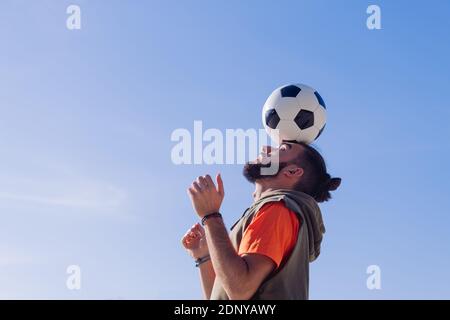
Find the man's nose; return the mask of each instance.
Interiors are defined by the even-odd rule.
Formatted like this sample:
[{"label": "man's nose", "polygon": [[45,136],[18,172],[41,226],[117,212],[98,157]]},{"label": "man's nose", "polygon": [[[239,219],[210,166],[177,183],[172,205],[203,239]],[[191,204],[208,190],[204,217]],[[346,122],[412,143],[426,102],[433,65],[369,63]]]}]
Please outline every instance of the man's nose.
[{"label": "man's nose", "polygon": [[270,155],[271,151],[272,151],[272,147],[270,146],[263,146],[262,148],[262,152],[267,155]]}]

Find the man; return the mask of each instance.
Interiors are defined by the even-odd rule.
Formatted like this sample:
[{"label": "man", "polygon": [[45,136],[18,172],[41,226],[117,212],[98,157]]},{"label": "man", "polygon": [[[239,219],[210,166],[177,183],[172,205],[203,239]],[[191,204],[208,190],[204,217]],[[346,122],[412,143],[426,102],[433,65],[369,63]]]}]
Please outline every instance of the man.
[{"label": "man", "polygon": [[[277,148],[264,147],[257,160],[244,166],[244,176],[251,182],[255,184],[254,203],[233,226],[229,235],[219,212],[224,195],[224,186],[220,174],[216,176],[217,188],[209,175],[198,177],[188,189],[193,206],[205,227],[197,223],[182,237],[182,244],[196,261],[199,268],[205,299],[308,299],[309,275],[309,263],[317,258],[320,252],[320,246],[325,229],[317,202],[327,201],[331,197],[330,191],[337,189],[341,182],[341,178],[331,178],[327,172],[324,160],[314,148],[303,143],[285,141]],[[271,166],[271,159],[278,159],[279,165],[277,175],[262,175],[260,169]]]}]

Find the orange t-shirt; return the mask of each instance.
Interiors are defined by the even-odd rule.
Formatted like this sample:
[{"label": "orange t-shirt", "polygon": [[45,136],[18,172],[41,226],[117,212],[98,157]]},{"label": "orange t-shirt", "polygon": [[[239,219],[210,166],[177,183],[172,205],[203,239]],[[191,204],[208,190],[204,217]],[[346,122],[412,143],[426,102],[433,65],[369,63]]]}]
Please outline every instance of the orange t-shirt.
[{"label": "orange t-shirt", "polygon": [[254,216],[251,222],[245,230],[239,246],[238,255],[254,253],[265,255],[273,260],[277,268],[286,260],[296,244],[300,223],[295,212],[288,209],[282,201],[266,203]]}]

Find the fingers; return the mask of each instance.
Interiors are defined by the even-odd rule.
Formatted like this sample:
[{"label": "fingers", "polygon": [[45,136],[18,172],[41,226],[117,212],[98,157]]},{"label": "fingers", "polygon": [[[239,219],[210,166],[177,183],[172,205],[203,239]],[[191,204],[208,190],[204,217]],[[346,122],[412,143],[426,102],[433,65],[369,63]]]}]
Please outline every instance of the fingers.
[{"label": "fingers", "polygon": [[190,239],[194,239],[200,237],[202,237],[205,233],[204,229],[200,225],[199,223],[195,223],[186,233],[185,236],[186,237]]},{"label": "fingers", "polygon": [[198,236],[190,232],[189,232],[185,234],[182,239],[182,243],[185,247],[189,246],[192,242],[198,238]]},{"label": "fingers", "polygon": [[204,176],[205,179],[209,187],[210,186],[211,188],[215,188],[215,185],[210,175],[208,174]]},{"label": "fingers", "polygon": [[183,237],[182,237],[181,241],[184,247],[189,247],[193,241],[203,238],[205,236],[205,232],[203,227],[198,223],[196,223],[189,229],[187,231]]},{"label": "fingers", "polygon": [[195,197],[196,193],[195,188],[194,190],[193,186],[192,186],[188,188],[187,191],[191,198]]},{"label": "fingers", "polygon": [[200,182],[196,181],[194,181],[193,184],[193,186],[197,192],[201,192],[203,189],[203,188]]},{"label": "fingers", "polygon": [[190,244],[191,239],[190,241],[188,234],[185,234],[182,238],[182,240],[181,241],[183,246],[187,248]]},{"label": "fingers", "polygon": [[193,227],[194,231],[201,237],[203,237],[205,235],[205,231],[203,227],[198,223],[196,223]]},{"label": "fingers", "polygon": [[192,196],[194,196],[198,193],[201,193],[208,190],[209,191],[213,189],[217,189],[216,190],[219,194],[223,196],[224,194],[224,188],[222,179],[220,174],[216,175],[217,187],[216,186],[210,175],[206,174],[208,175],[196,177],[197,178],[188,189],[188,193]]},{"label": "fingers", "polygon": [[208,183],[204,176],[199,176],[197,179],[197,181],[200,186],[202,190],[206,190],[208,187]]},{"label": "fingers", "polygon": [[224,187],[222,178],[220,174],[221,173],[217,174],[216,178],[217,184],[217,191],[220,195],[224,196]]},{"label": "fingers", "polygon": [[188,189],[188,193],[193,197],[198,193],[202,192],[202,188],[201,187],[197,181],[194,181],[190,187]]},{"label": "fingers", "polygon": [[203,227],[201,227],[199,223],[195,223],[189,230],[191,234],[192,233],[195,237],[200,236],[200,237],[204,234],[204,230]]}]

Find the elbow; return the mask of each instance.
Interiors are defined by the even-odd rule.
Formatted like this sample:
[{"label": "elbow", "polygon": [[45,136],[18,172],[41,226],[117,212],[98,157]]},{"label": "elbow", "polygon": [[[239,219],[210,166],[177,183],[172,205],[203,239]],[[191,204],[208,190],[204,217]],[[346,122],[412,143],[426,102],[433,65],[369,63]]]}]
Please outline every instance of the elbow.
[{"label": "elbow", "polygon": [[251,299],[255,292],[255,290],[242,286],[238,287],[235,287],[228,290],[226,290],[228,296],[230,300],[247,300]]},{"label": "elbow", "polygon": [[253,296],[251,295],[249,295],[237,293],[238,294],[230,294],[229,297],[230,300],[251,300],[249,299]]},{"label": "elbow", "polygon": [[258,286],[252,278],[250,272],[249,267],[246,260],[242,259],[244,263],[245,268],[246,269],[242,268],[242,272],[235,274],[235,277],[228,278],[228,282],[224,276],[223,286],[230,300],[247,300],[251,299],[258,288]]}]

